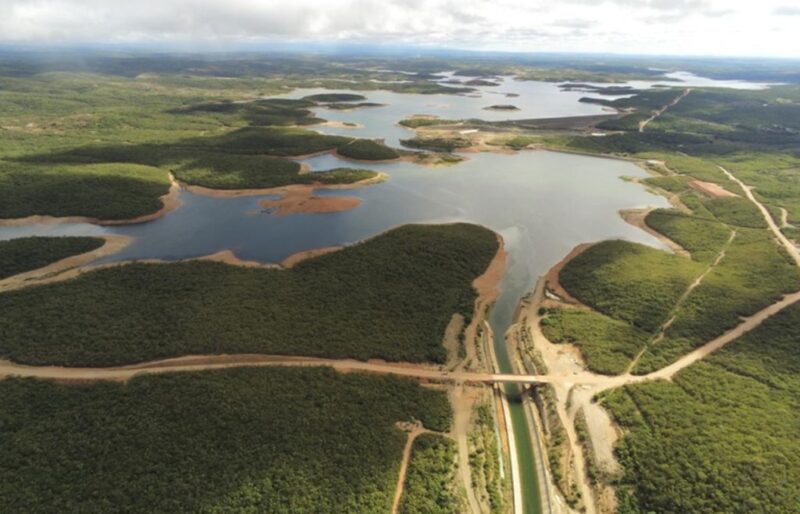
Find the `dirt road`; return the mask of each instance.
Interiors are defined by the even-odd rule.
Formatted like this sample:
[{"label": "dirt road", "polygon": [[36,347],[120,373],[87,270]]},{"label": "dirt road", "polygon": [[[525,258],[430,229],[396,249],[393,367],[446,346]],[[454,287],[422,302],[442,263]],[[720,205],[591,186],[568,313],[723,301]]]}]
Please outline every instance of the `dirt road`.
[{"label": "dirt road", "polygon": [[746,318],[737,326],[682,357],[671,365],[646,375],[634,375],[626,374],[615,376],[600,375],[586,371],[563,374],[532,375],[458,371],[450,372],[430,365],[376,361],[360,361],[349,359],[333,359],[253,354],[215,355],[196,355],[153,361],[134,365],[98,368],[86,367],[32,366],[0,360],[0,379],[14,376],[66,381],[74,380],[81,381],[103,380],[126,381],[138,375],[245,367],[287,366],[292,367],[330,367],[341,372],[364,372],[384,374],[442,382],[471,383],[517,383],[522,384],[545,383],[595,386],[596,391],[657,379],[670,379],[674,374],[717,350],[760,325],[763,321],[800,300],[800,291],[785,296],[779,301]]},{"label": "dirt road", "polygon": [[781,231],[764,205],[755,198],[752,191],[752,187],[747,185],[736,177],[728,170],[721,166],[718,167],[730,179],[737,183],[744,191],[748,199],[759,209],[769,228],[778,240],[783,246],[798,266],[800,266],[800,251]]},{"label": "dirt road", "polygon": [[676,98],[671,102],[655,112],[655,113],[645,120],[641,121],[639,125],[639,132],[644,132],[647,125],[651,122],[656,119],[669,109],[677,104],[687,96],[691,92],[691,88],[687,88],[683,93]]},{"label": "dirt road", "polygon": [[392,510],[392,514],[397,514],[404,489],[408,466],[410,459],[415,439],[420,435],[429,431],[425,429],[419,424],[414,424],[398,423],[400,429],[408,431],[408,437],[404,449],[393,501]]}]

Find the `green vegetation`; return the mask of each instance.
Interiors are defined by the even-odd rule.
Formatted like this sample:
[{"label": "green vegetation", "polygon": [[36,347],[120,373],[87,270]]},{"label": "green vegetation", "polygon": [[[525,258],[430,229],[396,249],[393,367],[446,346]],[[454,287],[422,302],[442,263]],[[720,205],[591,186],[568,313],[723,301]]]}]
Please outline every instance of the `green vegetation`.
[{"label": "green vegetation", "polygon": [[303,100],[320,103],[349,102],[354,102],[366,100],[365,96],[358,94],[336,93],[323,93],[321,94],[310,95],[303,98]]},{"label": "green vegetation", "polygon": [[495,81],[478,78],[474,79],[471,79],[464,82],[465,85],[470,86],[499,86],[499,83]]},{"label": "green vegetation", "polygon": [[758,154],[748,153],[741,153],[725,157],[720,163],[746,183],[755,187],[754,194],[760,201],[770,207],[783,207],[788,211],[790,223],[795,222],[800,222],[800,172],[800,156],[796,151],[794,156],[781,153],[762,153]]},{"label": "green vegetation", "polygon": [[176,109],[169,111],[176,114],[188,114],[205,113],[229,116],[235,116],[253,126],[278,126],[311,125],[323,122],[324,120],[314,117],[308,108],[316,105],[313,101],[282,99],[263,99],[261,100],[233,102],[225,101],[202,103]]},{"label": "green vegetation", "polygon": [[498,104],[496,105],[492,105],[484,108],[485,110],[506,111],[515,111],[520,110],[517,106],[509,104]]},{"label": "green vegetation", "polygon": [[60,216],[80,215],[105,219],[125,219],[151,213],[162,207],[159,197],[168,191],[169,183],[166,170],[172,170],[177,179],[190,184],[223,189],[266,188],[317,181],[328,183],[347,183],[374,176],[373,172],[300,175],[300,164],[279,157],[302,155],[336,150],[344,156],[364,160],[383,160],[396,158],[398,154],[394,150],[374,141],[324,135],[302,129],[278,127],[246,127],[217,135],[190,138],[163,143],[88,145],[57,152],[36,154],[20,158],[15,162],[0,161],[0,217],[13,218],[37,214]]},{"label": "green vegetation", "polygon": [[427,126],[446,125],[460,123],[462,120],[454,120],[438,118],[416,117],[402,120],[398,122],[401,125],[410,128],[429,127]]},{"label": "green vegetation", "polygon": [[721,249],[725,246],[731,235],[731,230],[716,220],[694,216],[672,209],[658,209],[649,213],[644,220],[647,226],[671,239],[689,252],[693,260],[701,262],[710,262],[716,259]]},{"label": "green vegetation", "polygon": [[256,353],[397,360],[445,362],[446,351],[440,342],[453,313],[460,313],[470,320],[475,296],[471,282],[485,270],[499,247],[494,233],[482,227],[466,224],[405,226],[340,251],[309,259],[288,270],[246,268],[211,262],[188,262],[165,264],[133,264],[88,272],[73,280],[14,291],[0,295],[0,355],[22,363],[96,366],[122,364],[189,354]]},{"label": "green vegetation", "polygon": [[299,163],[285,159],[260,155],[244,155],[232,157],[226,154],[212,154],[200,157],[181,166],[173,172],[176,178],[181,181],[189,184],[218,189],[266,188],[280,186],[298,182],[301,167]]},{"label": "green vegetation", "polygon": [[452,152],[460,148],[465,148],[471,146],[472,144],[467,138],[420,138],[416,138],[401,140],[401,144],[407,147],[425,150],[448,152]]},{"label": "green vegetation", "polygon": [[755,205],[747,199],[739,197],[726,197],[724,198],[714,198],[703,202],[704,207],[710,211],[717,219],[724,223],[743,227],[756,228],[766,228],[767,226],[763,217]]},{"label": "green vegetation", "polygon": [[393,149],[379,142],[367,139],[356,139],[337,147],[337,153],[342,156],[353,159],[375,161],[398,159],[399,154]]},{"label": "green vegetation", "polygon": [[678,175],[666,176],[648,177],[643,180],[644,183],[651,186],[662,189],[670,193],[679,193],[687,191],[689,188],[688,183],[691,179],[690,177]]},{"label": "green vegetation", "polygon": [[153,513],[191,512],[212,513],[231,512],[312,513],[347,512],[386,513],[390,508],[406,437],[394,423],[420,421],[435,430],[449,430],[451,412],[445,394],[404,379],[358,374],[341,374],[324,368],[259,368],[143,376],[124,384],[100,381],[89,385],[62,385],[29,379],[0,380],[0,499],[0,512],[130,512]]},{"label": "green vegetation", "polygon": [[0,162],[0,218],[20,218],[33,215],[68,216],[83,216],[108,220],[130,219],[158,211],[163,205],[159,198],[169,191],[170,184],[168,174],[164,171],[154,167],[132,164],[40,165]]},{"label": "green vegetation", "polygon": [[669,313],[694,278],[703,271],[703,266],[690,260],[642,245],[617,240],[598,243],[572,259],[560,272],[560,282],[575,297],[606,315],[630,323],[647,332],[653,332],[666,321]]},{"label": "green vegetation", "polygon": [[653,346],[644,354],[635,371],[642,374],[657,369],[671,362],[684,353],[712,339],[738,324],[741,317],[750,315],[778,300],[782,295],[800,289],[800,271],[767,231],[738,228],[736,237],[725,251],[725,256],[692,292],[676,312],[676,318],[667,331],[663,340]]},{"label": "green vegetation", "polygon": [[588,424],[583,407],[575,414],[575,430],[583,453],[587,477],[592,485],[596,486],[602,482],[606,482],[611,479],[610,474],[603,471],[598,464],[589,431]]},{"label": "green vegetation", "polygon": [[25,237],[0,242],[0,279],[37,269],[71,256],[89,252],[103,246],[104,242],[103,238],[85,237]]},{"label": "green vegetation", "polygon": [[[294,87],[340,87],[343,79],[359,90],[389,89],[413,92],[456,93],[460,90],[431,83],[428,79],[374,72],[322,62],[287,59],[267,60],[236,59],[223,61],[120,55],[108,56],[61,56],[56,64],[47,56],[25,57],[42,60],[28,67],[26,60],[11,60],[4,54],[0,63],[0,218],[17,218],[35,214],[59,216],[84,216],[107,220],[120,220],[152,213],[162,208],[158,198],[168,190],[167,171],[171,171],[183,181],[208,187],[233,188],[261,188],[301,181],[291,169],[297,165],[268,159],[334,150],[354,140],[348,137],[326,136],[294,127],[322,122],[310,113],[317,101],[262,97],[289,92]],[[369,141],[343,151],[358,159],[395,158],[395,151]],[[374,79],[411,81],[403,84],[379,83]],[[327,100],[351,100],[335,94]]]},{"label": "green vegetation", "polygon": [[573,309],[550,309],[540,323],[544,334],[553,343],[573,343],[579,347],[589,369],[597,373],[613,375],[624,373],[630,363],[651,337],[649,333],[639,329],[628,323],[616,320],[595,312]]},{"label": "green vegetation", "polygon": [[463,511],[462,500],[455,483],[456,457],[457,449],[454,441],[442,435],[425,433],[415,439],[404,485],[404,490],[398,511],[402,514],[457,514]]},{"label": "green vegetation", "polygon": [[477,406],[474,411],[474,425],[469,436],[469,442],[470,452],[469,459],[473,488],[479,500],[488,504],[491,513],[504,512],[507,504],[505,493],[507,485],[501,476],[500,449],[496,432],[496,423],[492,411],[492,402],[485,402]]},{"label": "green vegetation", "polygon": [[[525,149],[530,145],[534,144],[538,144],[542,143],[542,138],[538,136],[520,135],[497,142],[517,151]],[[495,144],[493,141],[491,144]]]},{"label": "green vegetation", "polygon": [[[642,328],[649,344],[633,372],[644,373],[661,368],[696,347],[707,342],[800,286],[799,271],[767,230],[762,216],[737,184],[726,177],[720,165],[748,184],[776,221],[786,208],[789,224],[800,225],[800,128],[796,111],[800,103],[800,87],[782,86],[758,91],[696,89],[639,132],[638,124],[679,91],[640,94],[623,101],[602,99],[598,102],[632,109],[631,113],[598,126],[624,132],[603,137],[574,136],[527,128],[506,145],[519,148],[538,143],[560,149],[665,161],[668,171],[657,165],[649,166],[662,176],[647,178],[645,183],[672,193],[687,210],[658,210],[647,216],[646,223],[690,251],[690,260],[650,250],[632,257],[630,252],[585,258],[571,278],[568,264],[561,281],[576,297],[614,319],[594,313],[590,324],[581,316],[550,315],[544,323],[554,339],[578,335],[609,342],[599,337],[611,322],[624,332]],[[620,514],[647,513],[794,512],[800,504],[796,435],[798,425],[796,396],[798,307],[791,307],[794,313],[776,316],[738,342],[680,373],[672,382],[647,383],[612,392],[606,400],[627,435],[617,449],[626,474],[616,488],[620,496]],[[712,198],[689,187],[692,179],[716,183],[739,197]],[[685,287],[707,269],[701,283],[680,301]],[[674,320],[660,338],[657,327],[674,315]],[[608,370],[617,373],[626,357],[620,354],[618,364]],[[589,367],[597,371],[597,363],[587,356]],[[612,342],[626,341],[625,336],[614,336]],[[783,229],[796,237],[797,228]],[[720,256],[717,266],[707,268]]]},{"label": "green vegetation", "polygon": [[786,309],[740,339],[675,376],[672,382],[661,381],[632,386],[608,393],[604,401],[627,434],[618,445],[617,452],[625,474],[617,488],[621,514],[656,512],[671,513],[744,513],[757,512],[781,514],[795,511],[800,503],[800,441],[797,437],[797,428],[800,423],[797,392],[800,387],[800,360],[796,345],[800,338],[800,308],[796,305]]},{"label": "green vegetation", "polygon": [[219,154],[205,156],[189,162],[174,171],[175,178],[183,182],[215,189],[230,189],[271,188],[294,184],[309,184],[313,183],[334,184],[348,184],[378,176],[374,171],[360,169],[340,168],[319,172],[299,174],[301,168],[299,163],[285,159],[261,155],[239,155],[232,157],[226,154]]},{"label": "green vegetation", "polygon": [[326,104],[324,107],[328,109],[339,110],[352,110],[356,109],[376,107],[381,107],[385,105],[383,104],[372,102],[359,102],[357,103],[334,103]]}]

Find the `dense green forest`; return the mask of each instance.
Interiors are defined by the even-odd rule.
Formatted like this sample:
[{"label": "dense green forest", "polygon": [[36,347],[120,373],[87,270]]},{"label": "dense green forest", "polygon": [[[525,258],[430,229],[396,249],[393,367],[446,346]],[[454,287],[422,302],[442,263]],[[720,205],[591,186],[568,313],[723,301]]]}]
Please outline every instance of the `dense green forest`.
[{"label": "dense green forest", "polygon": [[19,218],[33,215],[68,216],[83,216],[110,220],[129,219],[158,211],[163,205],[159,198],[169,191],[170,184],[168,174],[157,168],[135,164],[33,165],[0,161],[0,218]]},{"label": "dense green forest", "polygon": [[454,441],[442,435],[425,433],[418,436],[414,442],[404,485],[404,490],[398,510],[400,514],[458,514],[462,512],[464,499],[459,493],[455,482],[457,446]]},{"label": "dense green forest", "polygon": [[628,387],[607,394],[604,401],[627,433],[616,449],[625,472],[620,489],[620,514],[657,512],[664,513],[795,513],[800,503],[800,440],[797,436],[800,423],[800,354],[797,349],[800,338],[800,308],[796,305],[786,309],[737,341],[680,373],[670,382],[661,381]]},{"label": "dense green forest", "polygon": [[211,262],[188,262],[164,264],[130,264],[93,271],[71,280],[0,294],[0,356],[24,363],[98,366],[129,363],[188,354],[229,353],[257,353],[443,362],[447,356],[441,340],[452,315],[457,312],[470,319],[475,296],[472,281],[484,272],[499,247],[495,233],[485,228],[467,224],[404,226],[342,250],[303,261],[289,270],[256,269]]},{"label": "dense green forest", "polygon": [[37,269],[71,256],[89,252],[103,246],[104,242],[103,238],[85,237],[24,237],[4,241],[0,241],[0,279]]},{"label": "dense green forest", "polygon": [[[127,384],[97,382],[92,384],[62,385],[30,379],[7,379],[0,382],[0,511],[35,513],[68,512],[106,513],[119,512],[163,513],[186,512],[218,513],[227,512],[314,513],[351,512],[384,514],[390,510],[406,436],[394,424],[399,421],[419,421],[434,430],[448,431],[451,414],[446,395],[410,380],[361,374],[342,374],[323,368],[258,368],[136,377]],[[411,469],[419,471],[422,461]],[[426,453],[417,461],[429,459]]]}]

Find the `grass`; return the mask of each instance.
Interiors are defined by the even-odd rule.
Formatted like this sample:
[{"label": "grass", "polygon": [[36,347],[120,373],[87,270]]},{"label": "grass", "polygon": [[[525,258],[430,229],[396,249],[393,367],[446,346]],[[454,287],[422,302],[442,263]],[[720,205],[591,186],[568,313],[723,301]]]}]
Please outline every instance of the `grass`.
[{"label": "grass", "polygon": [[702,203],[716,218],[725,223],[741,227],[756,228],[767,228],[766,223],[761,213],[755,205],[746,198],[738,197],[711,198]]},{"label": "grass", "polygon": [[620,503],[619,512],[628,514],[652,512],[676,513],[680,512],[779,513],[794,512],[800,502],[800,441],[797,437],[797,427],[800,422],[797,395],[800,373],[797,344],[800,339],[800,309],[796,304],[769,319],[756,329],[704,360],[682,371],[669,382],[661,381],[626,387],[607,394],[604,401],[626,434],[618,445],[617,452],[625,474],[617,487]]},{"label": "grass", "polygon": [[103,238],[85,237],[23,237],[0,242],[0,279],[2,279],[43,267],[71,256],[89,252],[103,246],[104,242]]},{"label": "grass", "polygon": [[452,414],[445,394],[404,379],[358,374],[340,374],[328,369],[269,368],[197,372],[137,377],[124,384],[103,381],[78,385],[63,385],[29,379],[0,380],[0,453],[0,510],[4,512],[121,512],[161,513],[184,512],[217,513],[225,512],[324,513],[335,511],[386,513],[390,508],[406,436],[395,427],[395,422],[420,420],[434,430],[448,430]]},{"label": "grass", "polygon": [[596,373],[614,375],[623,373],[630,363],[651,337],[649,333],[639,329],[626,322],[619,321],[595,312],[572,309],[549,309],[541,322],[541,327],[545,336],[554,343],[573,343],[579,348],[589,370]]},{"label": "grass", "polygon": [[304,261],[288,270],[246,268],[211,262],[189,262],[165,264],[138,263],[94,271],[69,281],[22,289],[0,295],[0,328],[4,335],[0,348],[2,357],[25,363],[99,366],[131,363],[188,354],[257,353],[421,362],[444,362],[447,356],[441,340],[452,314],[459,313],[470,319],[475,295],[471,282],[483,273],[498,249],[495,233],[473,224],[403,226],[355,246]]},{"label": "grass", "polygon": [[670,311],[695,277],[702,272],[703,266],[690,260],[642,245],[618,240],[597,243],[574,258],[560,272],[560,282],[573,296],[607,316],[630,323],[642,330],[652,332],[665,322]]},{"label": "grass", "polygon": [[425,433],[419,436],[414,440],[403,493],[398,510],[399,514],[457,514],[463,511],[463,502],[455,483],[456,461],[457,447],[454,441],[441,435]]}]

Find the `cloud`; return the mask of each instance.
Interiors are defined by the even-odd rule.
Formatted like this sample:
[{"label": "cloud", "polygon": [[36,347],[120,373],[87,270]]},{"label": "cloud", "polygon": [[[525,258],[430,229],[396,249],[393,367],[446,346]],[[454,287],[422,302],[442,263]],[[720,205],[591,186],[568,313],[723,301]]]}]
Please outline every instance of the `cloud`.
[{"label": "cloud", "polygon": [[416,0],[146,0],[126,1],[96,0],[0,0],[0,42],[132,42],[229,45],[277,41],[342,41],[455,46],[472,49],[678,53],[764,52],[778,54],[797,53],[800,49],[787,38],[792,26],[789,15],[800,14],[800,9],[785,5],[786,0],[649,0]]},{"label": "cloud", "polygon": [[779,6],[773,10],[773,14],[780,16],[800,16],[800,7],[788,6]]}]

